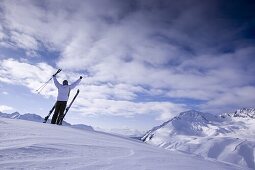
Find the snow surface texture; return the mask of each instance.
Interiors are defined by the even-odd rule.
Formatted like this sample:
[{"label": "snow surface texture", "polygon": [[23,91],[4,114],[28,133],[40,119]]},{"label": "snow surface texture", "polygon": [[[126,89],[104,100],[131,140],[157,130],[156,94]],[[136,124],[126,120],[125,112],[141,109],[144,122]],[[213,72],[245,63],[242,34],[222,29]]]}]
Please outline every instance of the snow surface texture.
[{"label": "snow surface texture", "polygon": [[[0,112],[0,117],[6,118],[17,119],[27,120],[31,121],[40,122],[44,122],[44,118],[43,118],[40,116],[36,114],[32,114],[28,113],[22,115],[17,112],[15,112],[11,114],[4,113]],[[94,130],[93,127],[87,125],[81,124],[72,125],[68,123],[65,120],[64,122],[63,120],[62,125],[67,126],[72,126],[70,127],[80,129],[87,130]],[[51,119],[48,119],[47,123],[50,123],[51,121]]]},{"label": "snow surface texture", "polygon": [[64,126],[53,125],[15,119],[0,118],[0,169],[57,169],[61,170],[65,169],[86,170],[171,170],[175,170],[230,170],[243,169],[234,165],[210,160],[206,160],[197,156],[188,155],[183,153],[170,151],[143,143],[143,142],[99,132],[84,130],[80,130]]},{"label": "snow surface texture", "polygon": [[255,109],[240,109],[233,113],[227,113],[217,116],[208,113],[204,113],[192,110],[187,112],[180,113],[180,115],[149,131],[148,133],[141,139],[147,143],[165,148],[171,150],[176,150],[201,156],[207,158],[212,158],[217,160],[232,163],[247,168],[255,169]]}]

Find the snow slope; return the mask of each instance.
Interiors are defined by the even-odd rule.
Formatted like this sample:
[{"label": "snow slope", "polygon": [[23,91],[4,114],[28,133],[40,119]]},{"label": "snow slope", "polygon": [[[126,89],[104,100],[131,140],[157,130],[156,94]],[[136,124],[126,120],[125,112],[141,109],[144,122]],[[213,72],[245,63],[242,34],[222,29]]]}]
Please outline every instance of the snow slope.
[{"label": "snow slope", "polygon": [[255,109],[240,109],[233,113],[227,113],[217,116],[207,113],[198,112],[193,110],[181,113],[176,117],[149,131],[148,133],[141,139],[147,143],[165,148],[171,150],[176,150],[201,156],[205,158],[212,158],[221,161],[229,162],[247,168],[255,169],[255,113]]},{"label": "snow slope", "polygon": [[[25,114],[21,114],[17,112],[16,112],[9,114],[0,112],[0,117],[15,119],[19,119],[32,121],[39,122],[44,122],[44,118],[43,118],[40,116],[36,114],[27,113]],[[70,127],[79,129],[88,130],[94,130],[92,126],[90,126],[82,124],[78,124],[72,125],[69,123],[65,121],[64,120],[62,124],[65,126],[72,126]],[[48,119],[47,123],[50,123],[51,121],[51,119]]]},{"label": "snow slope", "polygon": [[60,126],[15,119],[0,118],[0,169],[57,169],[61,170],[65,169],[98,170],[165,170],[173,169],[184,170],[197,170],[201,169],[214,170],[230,170],[243,169],[231,164],[207,160],[197,156],[193,156],[182,153],[174,152],[163,149],[143,143],[143,142],[99,132],[74,129],[66,126]]}]

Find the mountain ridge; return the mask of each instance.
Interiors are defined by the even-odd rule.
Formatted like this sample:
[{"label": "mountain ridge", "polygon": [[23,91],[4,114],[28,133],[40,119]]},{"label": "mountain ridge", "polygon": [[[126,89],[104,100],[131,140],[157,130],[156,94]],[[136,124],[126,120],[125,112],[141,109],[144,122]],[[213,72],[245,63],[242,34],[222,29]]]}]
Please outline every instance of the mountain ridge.
[{"label": "mountain ridge", "polygon": [[148,131],[142,138],[143,142],[171,150],[176,150],[183,152],[197,155],[208,158],[212,158],[220,161],[224,161],[239,165],[243,167],[255,169],[255,159],[253,153],[255,153],[255,118],[253,117],[255,114],[255,109],[251,108],[242,108],[230,113],[224,113],[220,115],[214,115],[209,113],[205,113],[193,110],[183,112],[171,119],[158,126],[155,127]]}]

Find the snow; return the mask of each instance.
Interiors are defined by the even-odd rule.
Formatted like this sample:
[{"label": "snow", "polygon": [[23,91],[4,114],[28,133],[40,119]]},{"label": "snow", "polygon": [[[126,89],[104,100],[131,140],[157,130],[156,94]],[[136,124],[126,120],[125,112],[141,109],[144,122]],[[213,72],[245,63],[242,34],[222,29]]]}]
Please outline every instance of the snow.
[{"label": "snow", "polygon": [[[38,122],[44,122],[44,118],[43,118],[40,116],[36,114],[27,113],[25,114],[20,114],[17,112],[15,112],[11,114],[4,113],[0,112],[0,117],[7,118],[15,119],[19,119],[31,121]],[[82,124],[76,124],[72,125],[69,123],[65,121],[64,122],[63,120],[62,125],[67,126],[71,126],[73,128],[87,130],[92,130],[92,131],[94,130],[92,126],[90,126]],[[47,123],[50,123],[51,121],[51,119],[48,119]]]},{"label": "snow", "polygon": [[220,116],[216,116],[208,113],[204,113],[193,110],[191,111],[181,113],[176,117],[159,126],[154,128],[147,133],[143,138],[146,143],[161,147],[169,150],[178,151],[191,154],[198,155],[206,159],[211,158],[215,160],[227,162],[235,164],[244,168],[248,168],[255,169],[255,113],[255,109],[240,109],[233,113],[227,113]]},{"label": "snow", "polygon": [[[71,128],[67,126],[61,126],[28,121],[17,119],[0,118],[0,165],[1,169],[57,169],[61,170],[65,169],[98,170],[156,170],[154,169],[163,170],[175,169],[182,170],[196,170],[200,169],[215,170],[227,170],[244,169],[237,166],[213,160],[207,160],[199,156],[189,155],[183,153],[170,151],[146,144],[140,141],[99,132]],[[215,155],[216,153],[211,153]]]}]

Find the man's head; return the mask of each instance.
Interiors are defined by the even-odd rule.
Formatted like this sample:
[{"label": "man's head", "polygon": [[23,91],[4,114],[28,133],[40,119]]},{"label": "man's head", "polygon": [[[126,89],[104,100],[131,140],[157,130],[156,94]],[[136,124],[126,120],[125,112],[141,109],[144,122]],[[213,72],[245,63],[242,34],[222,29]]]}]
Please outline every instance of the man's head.
[{"label": "man's head", "polygon": [[63,83],[63,85],[68,85],[68,81],[66,80],[64,80]]}]

